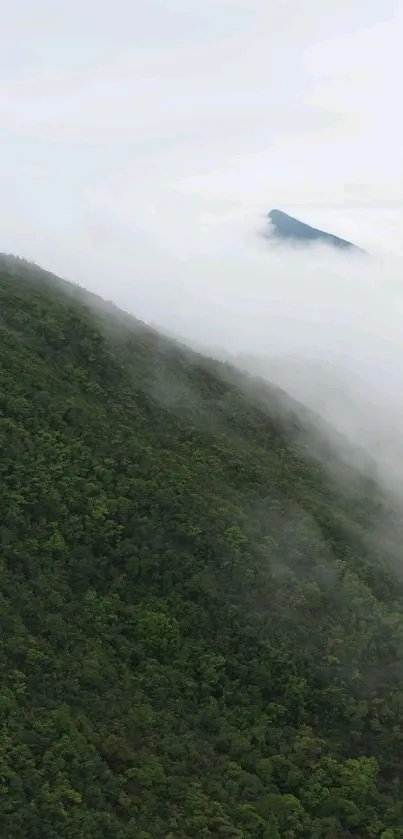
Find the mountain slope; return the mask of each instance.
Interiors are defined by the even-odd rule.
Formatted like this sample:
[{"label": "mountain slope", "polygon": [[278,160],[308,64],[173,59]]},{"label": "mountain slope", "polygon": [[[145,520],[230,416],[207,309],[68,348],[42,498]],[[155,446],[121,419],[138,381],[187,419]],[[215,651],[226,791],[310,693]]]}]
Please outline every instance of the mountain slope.
[{"label": "mountain slope", "polygon": [[133,839],[219,837],[269,839],[403,836],[401,757],[403,745],[403,589],[390,570],[392,557],[374,547],[369,530],[385,503],[374,485],[358,476],[337,489],[324,468],[301,447],[301,420],[280,392],[267,389],[230,367],[194,354],[104,303],[30,265],[4,259],[0,267],[0,536],[1,553],[0,752],[1,773],[0,823],[6,839]]},{"label": "mountain slope", "polygon": [[329,245],[341,249],[352,249],[359,252],[364,253],[359,247],[348,241],[308,225],[293,217],[277,209],[273,209],[268,213],[268,217],[273,227],[273,232],[276,237],[283,240],[304,243],[314,242]]}]

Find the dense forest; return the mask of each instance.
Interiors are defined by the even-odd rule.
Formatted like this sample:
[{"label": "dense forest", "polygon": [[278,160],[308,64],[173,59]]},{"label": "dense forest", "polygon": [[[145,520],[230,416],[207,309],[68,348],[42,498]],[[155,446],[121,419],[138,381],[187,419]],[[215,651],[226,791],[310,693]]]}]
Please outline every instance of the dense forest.
[{"label": "dense forest", "polygon": [[399,839],[403,834],[403,593],[398,556],[387,541],[375,537],[374,521],[387,520],[386,502],[372,479],[346,470],[336,478],[309,442],[302,412],[285,395],[220,362],[196,354],[96,298],[23,261],[0,258],[0,834],[3,839],[348,839]]}]

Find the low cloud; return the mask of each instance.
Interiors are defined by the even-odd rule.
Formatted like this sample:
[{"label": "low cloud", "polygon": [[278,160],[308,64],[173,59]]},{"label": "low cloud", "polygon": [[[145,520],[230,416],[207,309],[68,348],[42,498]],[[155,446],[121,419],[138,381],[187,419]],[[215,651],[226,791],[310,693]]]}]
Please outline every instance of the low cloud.
[{"label": "low cloud", "polygon": [[[402,388],[403,350],[403,262],[397,236],[394,250],[383,248],[371,214],[373,254],[370,259],[320,246],[288,247],[260,239],[259,233],[265,222],[261,213],[241,210],[237,207],[206,208],[200,217],[190,212],[196,205],[182,203],[183,217],[154,213],[152,225],[135,243],[122,228],[107,236],[94,224],[92,234],[99,261],[107,248],[109,265],[115,265],[108,295],[133,314],[218,357],[234,357],[240,365],[277,384],[320,415],[351,442],[366,449],[381,465],[385,476],[396,484],[403,476],[403,395]],[[354,213],[359,245],[371,238],[369,230],[365,230],[365,213]],[[347,236],[347,226],[342,220],[331,232]]]}]

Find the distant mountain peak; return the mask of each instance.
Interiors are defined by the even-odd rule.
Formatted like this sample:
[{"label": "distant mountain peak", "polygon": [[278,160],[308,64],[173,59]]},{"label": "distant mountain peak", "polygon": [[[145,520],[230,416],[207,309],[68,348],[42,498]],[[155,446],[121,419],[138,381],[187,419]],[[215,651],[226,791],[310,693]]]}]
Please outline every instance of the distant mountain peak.
[{"label": "distant mountain peak", "polygon": [[313,227],[297,219],[278,209],[273,209],[268,213],[268,217],[273,227],[273,234],[276,238],[289,241],[299,242],[307,244],[313,242],[326,244],[341,249],[351,249],[365,253],[362,249],[347,240],[343,239],[332,234]]}]

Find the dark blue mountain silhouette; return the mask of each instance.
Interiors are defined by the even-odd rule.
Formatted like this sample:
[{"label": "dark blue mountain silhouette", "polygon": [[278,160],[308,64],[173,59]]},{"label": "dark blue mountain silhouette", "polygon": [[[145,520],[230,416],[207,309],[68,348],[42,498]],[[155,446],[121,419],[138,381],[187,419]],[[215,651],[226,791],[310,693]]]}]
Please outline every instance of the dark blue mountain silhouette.
[{"label": "dark blue mountain silhouette", "polygon": [[350,242],[334,235],[320,230],[308,225],[289,215],[277,209],[274,209],[267,213],[273,227],[272,235],[279,239],[290,241],[305,243],[311,243],[313,242],[326,244],[341,249],[351,249],[365,253],[362,249]]}]

